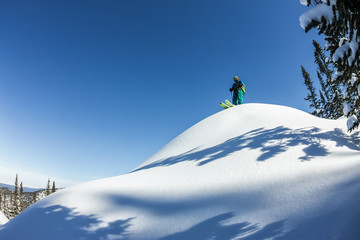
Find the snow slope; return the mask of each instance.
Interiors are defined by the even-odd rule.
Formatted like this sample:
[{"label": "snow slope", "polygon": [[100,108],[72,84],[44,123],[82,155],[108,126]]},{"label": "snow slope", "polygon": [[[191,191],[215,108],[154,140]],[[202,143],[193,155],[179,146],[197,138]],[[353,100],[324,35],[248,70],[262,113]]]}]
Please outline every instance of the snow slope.
[{"label": "snow slope", "polygon": [[360,165],[359,134],[348,136],[344,130],[346,119],[336,121],[320,119],[298,110],[282,106],[259,104],[244,104],[215,114],[198,123],[183,133],[130,173],[115,177],[84,183],[60,191],[37,203],[6,224],[0,232],[0,239],[26,239],[30,236],[36,240],[91,239],[182,239],[219,239],[223,240],[232,239],[261,240],[266,239],[290,240],[299,239],[360,239],[358,227],[360,222]]}]

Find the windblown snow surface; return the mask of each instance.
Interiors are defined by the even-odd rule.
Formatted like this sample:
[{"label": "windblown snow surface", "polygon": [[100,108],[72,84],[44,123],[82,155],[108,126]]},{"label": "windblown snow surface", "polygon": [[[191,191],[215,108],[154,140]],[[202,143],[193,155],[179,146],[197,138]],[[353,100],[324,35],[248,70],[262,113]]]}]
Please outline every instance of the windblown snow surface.
[{"label": "windblown snow surface", "polygon": [[360,239],[360,157],[358,133],[351,135],[346,134],[346,120],[324,120],[295,109],[282,106],[262,104],[245,104],[219,112],[209,117],[195,125],[177,137],[149,159],[129,173],[124,175],[80,184],[60,191],[42,200],[4,225],[0,233],[0,240],[19,240],[34,239],[38,240],[105,239],[156,239],[169,240],[238,239],[255,240],[272,239],[301,240]]}]

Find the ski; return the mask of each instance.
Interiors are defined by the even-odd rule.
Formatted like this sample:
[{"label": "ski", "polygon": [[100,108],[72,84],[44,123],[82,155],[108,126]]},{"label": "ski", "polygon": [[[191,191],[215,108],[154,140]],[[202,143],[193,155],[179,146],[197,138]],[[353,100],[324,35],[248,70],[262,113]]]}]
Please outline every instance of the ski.
[{"label": "ski", "polygon": [[234,106],[230,101],[226,99],[225,101],[225,105],[226,104],[230,107],[234,107]]},{"label": "ski", "polygon": [[229,108],[229,106],[222,102],[221,101],[220,106],[223,107],[225,109]]}]

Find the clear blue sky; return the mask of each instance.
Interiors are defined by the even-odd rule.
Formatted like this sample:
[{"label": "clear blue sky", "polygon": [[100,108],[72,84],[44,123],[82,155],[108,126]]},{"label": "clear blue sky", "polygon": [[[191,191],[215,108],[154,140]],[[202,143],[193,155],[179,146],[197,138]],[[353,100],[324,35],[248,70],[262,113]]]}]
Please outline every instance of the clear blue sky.
[{"label": "clear blue sky", "polygon": [[[308,111],[308,105],[304,100],[306,93],[299,66],[303,65],[311,71],[313,67],[312,39],[316,33],[306,34],[299,24],[299,16],[308,9],[296,0],[259,1],[225,0],[153,0],[89,1],[71,0],[20,0],[16,1],[0,1],[0,167],[7,174],[0,172],[0,182],[12,182],[17,171],[25,185],[45,185],[48,177],[66,186],[78,182],[124,174],[140,164],[179,134],[199,121],[221,110],[219,102],[231,96],[229,90],[234,74],[246,83],[245,103],[268,103],[285,105]],[[36,173],[30,178],[26,173]]]}]

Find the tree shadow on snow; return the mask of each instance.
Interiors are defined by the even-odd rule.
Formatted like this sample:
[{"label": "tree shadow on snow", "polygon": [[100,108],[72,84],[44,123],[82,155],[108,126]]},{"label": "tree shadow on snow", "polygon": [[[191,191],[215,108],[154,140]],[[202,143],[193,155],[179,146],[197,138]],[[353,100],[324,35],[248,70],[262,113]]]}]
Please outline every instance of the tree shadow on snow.
[{"label": "tree shadow on snow", "polygon": [[234,239],[239,237],[243,240],[260,240],[273,238],[282,234],[283,232],[285,222],[281,221],[269,224],[263,228],[259,228],[257,225],[253,225],[247,222],[238,223],[232,224],[226,224],[226,220],[228,220],[233,217],[233,213],[225,213],[208,219],[196,225],[185,231],[173,234],[160,239],[161,240],[178,240],[189,239],[206,240],[210,239],[217,240],[227,240]]},{"label": "tree shadow on snow", "polygon": [[[120,205],[126,208],[134,209],[139,212],[145,212],[153,216],[157,216],[159,219],[180,214],[179,224],[184,221],[183,216],[188,216],[189,220],[198,213],[201,215],[202,210],[206,210],[214,208],[221,202],[226,205],[230,206],[237,205],[240,212],[245,212],[250,211],[256,207],[256,204],[252,204],[251,200],[253,196],[242,195],[237,197],[230,195],[218,195],[210,197],[194,198],[183,199],[176,201],[171,201],[158,199],[144,198],[137,198],[129,196],[111,195],[106,198],[115,205]],[[189,228],[183,231],[172,234],[160,239],[163,240],[175,240],[192,239],[201,240],[214,239],[223,240],[238,239],[239,236],[244,240],[257,240],[270,239],[281,235],[285,233],[285,221],[272,222],[264,227],[259,227],[258,224],[252,224],[246,221],[233,223],[232,218],[236,215],[231,212],[226,212],[214,216],[197,223],[192,224]],[[160,225],[155,228],[167,228]],[[258,196],[261,198],[264,196]],[[241,216],[241,214],[235,214]]]},{"label": "tree shadow on snow", "polygon": [[359,151],[359,147],[355,143],[359,141],[359,137],[355,135],[349,136],[340,129],[335,129],[334,131],[322,132],[319,128],[313,127],[314,128],[291,129],[282,126],[270,129],[259,128],[228,140],[218,145],[201,150],[195,148],[187,152],[151,163],[133,171],[133,172],[163,166],[168,166],[187,161],[197,162],[199,167],[217,160],[244,149],[260,149],[261,153],[257,160],[258,161],[265,161],[272,158],[281,153],[286,152],[289,148],[297,146],[303,146],[304,155],[299,158],[302,161],[310,160],[315,157],[320,156],[325,156],[329,154],[328,149],[321,142],[325,140],[334,142],[339,147],[346,147],[350,149]]},{"label": "tree shadow on snow", "polygon": [[[132,218],[123,220],[119,220],[103,225],[98,224],[104,223],[94,215],[84,215],[74,212],[74,210],[60,205],[56,205],[45,208],[31,208],[31,214],[26,214],[26,211],[7,223],[0,231],[0,239],[13,239],[11,240],[24,239],[44,239],[59,240],[88,240],[111,239],[130,239],[127,230],[131,225]],[[15,236],[12,234],[16,232]]]}]

